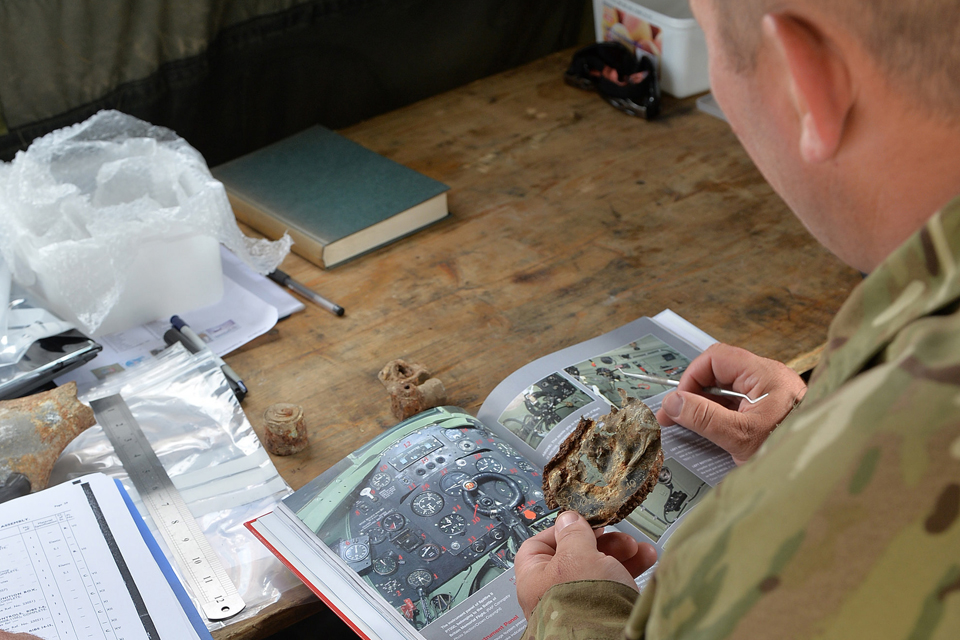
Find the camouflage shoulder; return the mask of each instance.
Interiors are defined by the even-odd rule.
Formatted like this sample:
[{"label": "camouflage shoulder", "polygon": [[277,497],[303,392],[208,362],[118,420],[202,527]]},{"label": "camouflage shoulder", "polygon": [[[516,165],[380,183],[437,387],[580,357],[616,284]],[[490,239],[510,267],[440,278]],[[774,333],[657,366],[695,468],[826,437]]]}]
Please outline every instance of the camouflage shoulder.
[{"label": "camouflage shoulder", "polygon": [[638,593],[626,585],[611,581],[588,580],[567,583],[554,586],[541,599],[530,618],[523,640],[622,640],[624,627]]},{"label": "camouflage shoulder", "polygon": [[852,293],[831,323],[825,350],[811,378],[809,397],[820,398],[837,389],[843,382],[862,369],[906,326],[918,318],[937,312],[955,303],[960,297],[960,196],[932,216],[921,228],[890,254]]},{"label": "camouflage shoulder", "polygon": [[889,359],[855,376],[834,393],[816,402],[805,400],[752,460],[734,471],[703,500],[673,534],[656,570],[656,592],[646,626],[647,638],[660,640],[780,637],[809,638],[960,638],[960,313],[919,319],[893,339],[883,355]]}]

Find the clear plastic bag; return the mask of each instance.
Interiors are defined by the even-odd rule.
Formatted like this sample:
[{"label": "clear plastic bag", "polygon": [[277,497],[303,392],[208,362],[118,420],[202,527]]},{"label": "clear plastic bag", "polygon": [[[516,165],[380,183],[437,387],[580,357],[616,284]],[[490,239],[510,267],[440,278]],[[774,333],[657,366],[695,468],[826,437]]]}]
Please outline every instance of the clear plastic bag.
[{"label": "clear plastic bag", "polygon": [[[172,346],[152,360],[115,377],[88,392],[81,399],[86,402],[120,392],[177,489],[178,489],[247,606],[236,616],[221,622],[206,621],[210,631],[253,616],[265,607],[278,601],[284,592],[300,583],[244,526],[245,522],[271,511],[277,502],[292,490],[279,475],[210,354],[191,355],[179,345]],[[102,428],[98,424],[80,435],[62,454],[51,475],[51,485],[96,471],[121,479],[174,568],[180,573],[173,555],[163,541]]]},{"label": "clear plastic bag", "polygon": [[[158,127],[116,111],[101,111],[86,121],[40,137],[8,164],[0,163],[0,251],[17,281],[45,301],[51,310],[89,334],[107,333],[217,302],[222,289],[217,243],[222,243],[254,269],[264,274],[275,269],[290,249],[289,236],[276,242],[245,237],[235,222],[223,185],[212,177],[200,153],[169,129]],[[149,310],[167,300],[172,310]]]}]

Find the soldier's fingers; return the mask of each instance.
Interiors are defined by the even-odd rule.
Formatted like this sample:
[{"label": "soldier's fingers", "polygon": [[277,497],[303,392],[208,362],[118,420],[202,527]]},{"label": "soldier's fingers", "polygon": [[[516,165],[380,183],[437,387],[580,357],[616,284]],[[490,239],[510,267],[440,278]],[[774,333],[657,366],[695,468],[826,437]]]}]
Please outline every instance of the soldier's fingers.
[{"label": "soldier's fingers", "polygon": [[677,391],[664,398],[661,409],[676,423],[697,433],[710,440],[731,454],[737,462],[741,462],[749,458],[764,441],[776,423],[766,424],[765,415],[750,413],[742,413],[728,409],[702,396],[693,393]]},{"label": "soldier's fingers", "polygon": [[613,557],[622,562],[633,557],[637,553],[638,545],[637,541],[633,538],[625,533],[613,531],[605,534],[597,538],[597,550],[605,554]]},{"label": "soldier's fingers", "polygon": [[681,379],[679,389],[696,392],[707,386],[731,385],[742,373],[756,356],[745,350],[721,343],[716,343],[709,347],[689,364]]},{"label": "soldier's fingers", "polygon": [[633,578],[637,577],[655,564],[657,560],[657,555],[656,548],[652,545],[648,543],[639,543],[636,553],[630,558],[621,561],[623,565]]},{"label": "soldier's fingers", "polygon": [[532,540],[532,538],[525,541],[517,551],[514,561],[514,565],[517,576],[535,575],[540,567],[547,565],[556,557],[552,548]]},{"label": "soldier's fingers", "polygon": [[539,553],[555,553],[557,544],[555,534],[555,527],[550,527],[527,539],[520,548],[529,543],[529,551]]},{"label": "soldier's fingers", "polygon": [[719,343],[712,345],[692,362],[682,376],[679,387],[680,390],[698,392],[707,386],[719,386],[750,395],[758,396],[777,388],[802,386],[802,380],[791,370],[780,362],[758,356],[744,349],[724,344]]},{"label": "soldier's fingers", "polygon": [[595,553],[597,549],[597,539],[590,524],[578,513],[574,511],[565,511],[558,516],[555,523],[556,551],[557,555],[566,554],[587,558],[586,554]]}]

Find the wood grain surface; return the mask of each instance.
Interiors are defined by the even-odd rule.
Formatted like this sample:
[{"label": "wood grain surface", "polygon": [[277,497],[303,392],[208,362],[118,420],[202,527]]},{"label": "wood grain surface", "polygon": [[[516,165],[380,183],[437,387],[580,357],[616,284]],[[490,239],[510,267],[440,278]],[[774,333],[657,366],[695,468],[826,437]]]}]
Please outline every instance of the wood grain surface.
[{"label": "wood grain surface", "polygon": [[[307,303],[307,310],[277,324],[279,339],[226,357],[251,388],[243,408],[260,435],[265,407],[280,401],[302,405],[309,428],[310,446],[296,456],[272,458],[283,477],[296,489],[393,424],[388,396],[376,376],[385,363],[397,357],[423,364],[445,383],[451,403],[475,413],[488,393],[512,371],[535,359],[669,307],[715,337],[779,360],[809,362],[826,335],[829,321],[861,277],[818,245],[766,183],[724,122],[697,111],[694,99],[665,100],[663,118],[652,123],[622,114],[594,94],[565,85],[561,77],[572,52],[566,51],[340,131],[351,139],[449,185],[450,217],[428,229],[327,272],[291,254],[281,268],[347,310],[341,319]],[[305,590],[257,621],[232,625],[214,635],[219,639],[263,637],[300,617],[288,608],[309,598]]]}]

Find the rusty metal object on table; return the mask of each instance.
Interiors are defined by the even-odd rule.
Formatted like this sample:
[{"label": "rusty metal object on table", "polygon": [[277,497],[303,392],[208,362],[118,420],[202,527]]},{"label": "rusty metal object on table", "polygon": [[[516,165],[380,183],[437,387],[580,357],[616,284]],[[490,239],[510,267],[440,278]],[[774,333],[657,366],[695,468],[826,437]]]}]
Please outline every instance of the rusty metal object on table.
[{"label": "rusty metal object on table", "polygon": [[577,427],[564,442],[557,453],[544,468],[543,487],[548,506],[578,511],[594,528],[617,523],[640,505],[656,484],[663,459],[659,424],[650,409],[640,400],[628,398],[621,389],[622,409],[611,408],[611,412],[595,420],[581,418]]},{"label": "rusty metal object on table", "polygon": [[31,489],[30,481],[23,473],[11,473],[0,485],[0,503],[29,494]]},{"label": "rusty metal object on table", "polygon": [[275,403],[266,409],[264,413],[265,437],[265,446],[270,453],[281,456],[291,455],[302,451],[308,444],[307,428],[304,421],[302,408],[298,405],[289,403]]},{"label": "rusty metal object on table", "polygon": [[0,402],[0,478],[6,480],[12,473],[22,473],[29,480],[32,492],[45,489],[54,464],[64,449],[75,437],[96,423],[92,409],[78,400],[76,384],[71,382],[55,389],[18,399]]},{"label": "rusty metal object on table", "polygon": [[442,383],[438,378],[434,378],[428,370],[420,364],[410,363],[398,359],[390,362],[379,372],[378,377],[391,396],[391,411],[398,420],[403,420],[427,409],[443,405],[446,401],[446,391]]}]

